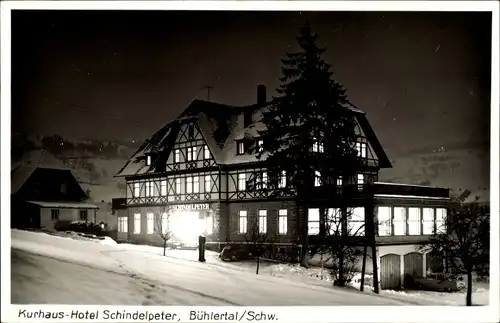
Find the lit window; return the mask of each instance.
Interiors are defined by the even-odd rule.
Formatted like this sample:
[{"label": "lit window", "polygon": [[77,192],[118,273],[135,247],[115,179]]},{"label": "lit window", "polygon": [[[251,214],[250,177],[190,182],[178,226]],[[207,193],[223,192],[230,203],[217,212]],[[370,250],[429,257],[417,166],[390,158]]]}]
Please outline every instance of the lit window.
[{"label": "lit window", "polygon": [[193,177],[187,177],[186,180],[186,193],[191,194],[189,193],[193,193]]},{"label": "lit window", "polygon": [[153,183],[152,181],[148,181],[147,183],[146,181],[146,197],[150,197],[154,195],[153,192]]},{"label": "lit window", "polygon": [[263,140],[258,140],[257,145],[259,153],[260,152],[264,151],[263,150]]},{"label": "lit window", "polygon": [[175,190],[176,194],[181,194],[181,180],[180,178],[176,178],[175,181]]},{"label": "lit window", "polygon": [[438,233],[446,233],[446,226],[447,210],[443,208],[437,208],[436,211],[436,229]]},{"label": "lit window", "polygon": [[315,152],[324,152],[323,143],[319,140],[317,138],[313,138],[313,144],[312,151]]},{"label": "lit window", "polygon": [[204,159],[210,159],[210,153],[209,149],[207,145],[205,145],[204,148]]},{"label": "lit window", "polygon": [[362,207],[355,207],[357,208],[352,208],[348,211],[350,212],[348,219],[348,223],[347,233],[350,235],[357,236],[361,236],[365,234],[364,226],[365,220],[365,209]]},{"label": "lit window", "polygon": [[140,234],[141,232],[141,215],[139,213],[135,213],[137,214],[134,214],[134,234]]},{"label": "lit window", "polygon": [[240,212],[239,210],[239,232],[240,234],[244,234],[247,233],[247,223],[248,225],[247,211],[245,211],[241,210]]},{"label": "lit window", "polygon": [[420,235],[421,233],[421,219],[420,208],[410,207],[408,210],[408,234],[411,235]]},{"label": "lit window", "polygon": [[212,215],[208,215],[206,218],[206,232],[208,235],[213,234],[213,217]]},{"label": "lit window", "polygon": [[245,146],[243,141],[239,141],[238,143],[237,141],[237,154],[239,155],[243,155],[245,152]]},{"label": "lit window", "polygon": [[166,234],[168,232],[169,228],[169,218],[167,213],[163,213],[162,215],[161,222],[161,230],[162,234]]},{"label": "lit window", "polygon": [[393,221],[394,231],[394,235],[406,235],[406,209],[403,207],[394,207],[394,217]]},{"label": "lit window", "polygon": [[315,177],[314,186],[316,187],[321,186],[321,175],[319,171],[315,171]]},{"label": "lit window", "polygon": [[287,218],[288,220],[287,214],[287,210],[285,209],[280,209],[278,213],[278,224],[279,234],[284,235],[288,234],[287,233]]},{"label": "lit window", "polygon": [[364,158],[368,157],[367,156],[367,147],[366,143],[362,142],[357,142],[356,145],[356,149],[358,152],[358,156]]},{"label": "lit window", "polygon": [[246,190],[246,175],[245,173],[241,173],[239,174],[238,175],[238,181],[237,185],[238,191],[242,191]]},{"label": "lit window", "polygon": [[280,179],[278,185],[279,188],[285,188],[287,184],[287,182],[286,171],[282,171],[280,177]]},{"label": "lit window", "polygon": [[134,183],[134,192],[133,196],[135,197],[139,197],[140,195],[140,183]]},{"label": "lit window", "polygon": [[147,216],[147,234],[153,234],[154,232],[154,214],[152,213],[148,213]]},{"label": "lit window", "polygon": [[151,156],[149,155],[147,156],[146,165],[150,166],[148,165],[151,165]]},{"label": "lit window", "polygon": [[193,193],[199,193],[199,188],[200,184],[199,182],[199,178],[198,176],[194,176],[193,179]]},{"label": "lit window", "polygon": [[308,235],[317,235],[319,234],[320,224],[320,220],[319,211],[318,207],[313,209],[308,209]]},{"label": "lit window", "polygon": [[174,161],[175,163],[179,163],[180,161],[180,149],[176,149],[175,152],[174,157]]},{"label": "lit window", "polygon": [[188,147],[187,150],[187,161],[192,161],[193,159],[194,152],[194,148],[192,147]]},{"label": "lit window", "polygon": [[267,210],[260,210],[258,211],[259,217],[259,233],[266,233],[267,231]]},{"label": "lit window", "polygon": [[128,217],[119,217],[118,220],[118,231],[123,233],[127,233],[128,231]]},{"label": "lit window", "polygon": [[336,236],[341,235],[342,231],[342,225],[341,221],[342,217],[342,213],[341,209],[337,208],[330,208],[326,210],[325,218],[326,216],[325,227],[327,233],[332,236]]},{"label": "lit window", "polygon": [[165,180],[161,180],[160,185],[160,190],[161,196],[166,196],[167,194],[167,181]]},{"label": "lit window", "polygon": [[336,185],[339,187],[341,187],[343,184],[343,180],[342,176],[339,176],[336,181]]},{"label": "lit window", "polygon": [[379,236],[387,236],[391,235],[391,207],[379,206],[378,207],[378,232]]},{"label": "lit window", "polygon": [[364,186],[364,175],[362,174],[357,174],[357,182],[358,186],[362,187],[363,184]]},{"label": "lit window", "polygon": [[268,182],[267,172],[262,172],[261,177],[261,187],[262,189],[266,189],[267,187],[267,180]]},{"label": "lit window", "polygon": [[205,189],[205,192],[210,192],[211,190],[211,179],[210,175],[206,175],[205,178],[205,187],[204,185]]},{"label": "lit window", "polygon": [[432,208],[423,208],[422,213],[423,230],[422,234],[425,235],[432,235],[434,232],[434,209]]}]

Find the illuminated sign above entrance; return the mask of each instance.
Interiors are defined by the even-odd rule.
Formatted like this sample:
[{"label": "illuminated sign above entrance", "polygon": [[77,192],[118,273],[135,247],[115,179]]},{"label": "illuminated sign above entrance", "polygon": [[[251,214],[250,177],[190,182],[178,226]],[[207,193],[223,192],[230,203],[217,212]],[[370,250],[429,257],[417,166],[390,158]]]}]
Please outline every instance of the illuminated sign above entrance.
[{"label": "illuminated sign above entrance", "polygon": [[205,203],[201,204],[186,204],[174,205],[170,206],[170,210],[175,211],[184,211],[190,210],[188,211],[199,210],[206,210],[210,209],[210,205],[208,203]]}]

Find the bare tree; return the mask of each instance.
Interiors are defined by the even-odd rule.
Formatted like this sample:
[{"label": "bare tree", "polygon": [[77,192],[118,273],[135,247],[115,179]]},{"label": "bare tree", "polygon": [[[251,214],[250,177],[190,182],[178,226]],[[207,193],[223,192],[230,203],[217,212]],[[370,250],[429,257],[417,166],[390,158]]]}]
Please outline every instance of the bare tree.
[{"label": "bare tree", "polygon": [[258,276],[260,265],[260,260],[265,251],[266,247],[266,242],[268,242],[267,223],[267,216],[261,221],[258,215],[249,218],[249,224],[247,232],[245,235],[245,240],[250,246],[250,251],[253,257],[255,257],[257,264],[256,269],[256,273]]},{"label": "bare tree", "polygon": [[324,232],[320,232],[320,238],[315,245],[312,243],[311,250],[312,255],[320,255],[323,263],[325,255],[332,264],[332,275],[334,279],[334,284],[340,286],[344,286],[347,281],[351,280],[357,268],[357,264],[362,252],[356,247],[362,244],[365,232],[364,233],[365,221],[364,214],[357,214],[350,208],[340,208],[336,209],[330,208],[321,211],[324,213]]},{"label": "bare tree", "polygon": [[435,232],[427,243],[421,245],[420,249],[425,252],[438,254],[444,259],[455,274],[467,274],[467,283],[466,306],[472,306],[472,273],[475,272],[481,275],[486,275],[489,271],[490,216],[489,207],[475,204],[463,205],[461,203],[459,207],[452,209],[443,226],[436,228]]},{"label": "bare tree", "polygon": [[173,235],[170,229],[170,214],[165,211],[167,210],[161,210],[166,212],[161,212],[161,214],[157,214],[156,216],[155,223],[156,221],[155,229],[155,233],[162,239],[163,243],[163,256],[166,256],[166,250],[168,241],[172,238]]}]

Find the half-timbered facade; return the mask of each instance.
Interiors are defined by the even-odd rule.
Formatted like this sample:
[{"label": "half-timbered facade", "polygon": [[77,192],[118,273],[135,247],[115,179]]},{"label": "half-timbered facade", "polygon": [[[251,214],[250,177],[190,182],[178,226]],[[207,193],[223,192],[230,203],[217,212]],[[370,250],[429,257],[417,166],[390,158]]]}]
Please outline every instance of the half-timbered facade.
[{"label": "half-timbered facade", "polygon": [[[181,226],[185,225],[189,234],[184,233],[184,237],[206,236],[208,241],[223,246],[229,243],[244,242],[251,223],[258,223],[260,230],[273,237],[273,241],[286,248],[299,245],[305,235],[313,237],[324,231],[324,210],[334,211],[335,201],[345,201],[348,195],[352,215],[348,226],[355,227],[357,222],[368,223],[365,218],[372,217],[375,224],[381,219],[380,226],[375,229],[382,253],[386,245],[414,245],[429,235],[432,220],[434,228],[446,212],[448,200],[448,190],[378,183],[378,175],[380,168],[390,168],[391,164],[368,121],[365,113],[352,106],[347,106],[356,122],[357,141],[355,146],[362,161],[356,174],[351,178],[324,179],[319,173],[315,174],[314,187],[308,188],[313,197],[306,208],[298,207],[294,190],[282,190],[289,184],[285,173],[281,174],[276,183],[271,183],[265,167],[265,158],[257,159],[256,155],[262,143],[258,130],[266,128],[261,122],[262,110],[266,108],[265,89],[259,86],[257,104],[243,107],[236,107],[199,100],[193,100],[181,115],[158,131],[144,143],[116,175],[126,179],[126,199],[127,219],[119,220],[119,238],[137,243],[156,243],[161,241],[156,232],[164,219],[176,238],[182,240]],[[323,148],[319,140],[309,148],[316,152],[321,152]],[[259,176],[259,185],[251,187],[247,184],[255,176]]]}]

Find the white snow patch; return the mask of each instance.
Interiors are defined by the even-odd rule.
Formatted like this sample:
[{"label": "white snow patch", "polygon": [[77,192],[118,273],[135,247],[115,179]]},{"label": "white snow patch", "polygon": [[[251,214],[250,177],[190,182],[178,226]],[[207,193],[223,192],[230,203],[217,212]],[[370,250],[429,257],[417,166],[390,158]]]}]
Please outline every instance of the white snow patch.
[{"label": "white snow patch", "polygon": [[[335,289],[330,286],[314,285],[245,271],[232,269],[229,264],[218,265],[216,258],[207,257],[206,263],[163,256],[117,245],[109,246],[82,240],[62,239],[41,233],[11,230],[13,252],[24,251],[40,256],[44,259],[27,264],[26,257],[20,256],[20,263],[13,263],[12,267],[17,283],[30,276],[30,271],[37,272],[38,278],[30,281],[17,290],[16,298],[19,303],[58,301],[62,300],[67,304],[88,304],[94,295],[102,304],[116,304],[121,300],[125,304],[148,305],[243,305],[251,306],[314,305],[409,305],[403,300],[395,300],[345,289]],[[51,285],[61,285],[66,288],[54,286],[43,286],[43,276],[48,276]],[[196,251],[178,250],[192,257],[197,255]],[[51,290],[51,296],[43,296],[40,290]],[[62,262],[69,264],[59,271],[58,266]],[[38,299],[30,298],[37,291]],[[143,300],[138,299],[138,295],[144,296]],[[99,274],[104,270],[110,274]],[[73,292],[69,298],[69,288]],[[101,293],[107,297],[98,297]]]},{"label": "white snow patch", "polygon": [[111,246],[115,246],[119,244],[116,241],[109,237],[104,237],[104,239],[102,240],[100,240],[100,244],[105,245]]}]

